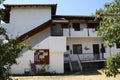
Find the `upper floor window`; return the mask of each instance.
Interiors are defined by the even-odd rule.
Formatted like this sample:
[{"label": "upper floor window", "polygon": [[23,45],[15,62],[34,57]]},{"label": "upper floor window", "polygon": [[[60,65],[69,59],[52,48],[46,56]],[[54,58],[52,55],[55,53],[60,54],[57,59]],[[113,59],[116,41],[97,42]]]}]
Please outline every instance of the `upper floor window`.
[{"label": "upper floor window", "polygon": [[95,28],[96,32],[97,31],[99,24],[100,23],[88,23],[88,28]]},{"label": "upper floor window", "polygon": [[116,48],[120,48],[120,43],[116,43]]},{"label": "upper floor window", "polygon": [[51,26],[51,36],[62,36],[62,30],[60,29],[62,29],[60,24],[53,24],[53,26]]},{"label": "upper floor window", "polygon": [[68,23],[64,23],[66,24],[61,24],[61,27],[64,28],[68,28],[68,26],[69,28]]},{"label": "upper floor window", "polygon": [[80,23],[74,23],[72,24],[75,31],[80,31]]}]

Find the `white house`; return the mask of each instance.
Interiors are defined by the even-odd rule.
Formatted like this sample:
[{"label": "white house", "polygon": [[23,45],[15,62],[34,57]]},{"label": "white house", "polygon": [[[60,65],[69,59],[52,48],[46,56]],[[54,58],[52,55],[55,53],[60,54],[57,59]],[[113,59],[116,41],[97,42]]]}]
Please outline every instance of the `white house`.
[{"label": "white house", "polygon": [[91,16],[84,16],[60,15],[56,15],[56,11],[57,5],[55,4],[8,4],[4,4],[5,8],[5,18],[2,20],[7,23],[6,24],[2,24],[0,25],[6,28],[8,33],[11,38],[16,38],[14,37],[19,36],[19,39],[22,41],[26,39],[29,39],[30,44],[34,50],[24,50],[21,54],[23,55],[17,59],[18,64],[12,65],[11,70],[11,74],[24,74],[26,70],[30,70],[30,72],[34,71],[31,66],[30,63],[35,66],[35,72],[36,72],[45,64],[49,66],[46,70],[48,72],[64,73],[64,69],[65,65],[63,64],[67,63],[69,64],[71,71],[78,71],[78,70],[82,71],[84,63],[104,62],[106,58],[115,53],[120,52],[120,46],[116,45],[110,49],[109,47],[104,47],[100,36],[97,35],[97,30],[99,23],[99,19],[95,21],[95,17]]}]

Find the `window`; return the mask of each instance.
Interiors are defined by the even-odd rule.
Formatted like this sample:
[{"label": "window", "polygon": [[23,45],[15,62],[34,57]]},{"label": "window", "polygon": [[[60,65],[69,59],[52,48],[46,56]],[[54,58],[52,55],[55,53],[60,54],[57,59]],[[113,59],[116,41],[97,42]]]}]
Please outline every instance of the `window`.
[{"label": "window", "polygon": [[61,29],[62,29],[60,24],[53,24],[53,26],[51,26],[51,36],[62,36],[62,33]]},{"label": "window", "polygon": [[116,43],[116,48],[120,48],[120,43]]},{"label": "window", "polygon": [[67,45],[66,48],[68,50],[70,50],[69,45]]},{"label": "window", "polygon": [[82,45],[80,44],[75,45],[77,44],[73,45],[73,54],[82,54]]},{"label": "window", "polygon": [[64,28],[69,28],[68,25],[68,23],[64,23],[66,24],[61,24],[61,27]]},{"label": "window", "polygon": [[78,23],[73,23],[73,27],[75,31],[80,31],[80,24]]},{"label": "window", "polygon": [[95,28],[96,32],[99,26],[99,23],[88,23],[88,28]]},{"label": "window", "polygon": [[49,50],[45,49],[38,49],[40,50],[36,50],[34,54],[34,63],[37,64],[49,64]]}]

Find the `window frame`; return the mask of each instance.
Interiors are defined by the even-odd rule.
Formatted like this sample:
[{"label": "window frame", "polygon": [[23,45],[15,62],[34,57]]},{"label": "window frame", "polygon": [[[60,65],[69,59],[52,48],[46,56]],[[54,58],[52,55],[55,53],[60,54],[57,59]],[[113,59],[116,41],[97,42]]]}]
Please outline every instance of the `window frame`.
[{"label": "window frame", "polygon": [[69,28],[69,24],[67,23],[65,23],[60,25],[62,26],[60,27],[65,28]]},{"label": "window frame", "polygon": [[[49,64],[49,49],[37,49],[34,54],[34,64]],[[44,58],[45,59],[40,59],[40,56],[44,56]],[[45,57],[44,54],[45,52],[47,55]],[[39,52],[40,50],[44,52]],[[37,59],[36,60],[36,58],[37,58]]]},{"label": "window frame", "polygon": [[116,48],[120,48],[120,43],[116,43]]},{"label": "window frame", "polygon": [[95,31],[98,31],[99,25],[99,23],[88,23],[87,26],[89,28],[95,28]]},{"label": "window frame", "polygon": [[70,46],[68,44],[66,47],[67,52],[68,51],[70,50]]},{"label": "window frame", "polygon": [[[82,48],[82,44],[73,44],[73,54],[78,54],[82,54],[83,52]],[[74,47],[79,47],[77,46],[81,46],[81,50],[80,53],[79,52],[74,50]]]},{"label": "window frame", "polygon": [[80,23],[72,23],[72,25],[75,31],[80,31]]}]

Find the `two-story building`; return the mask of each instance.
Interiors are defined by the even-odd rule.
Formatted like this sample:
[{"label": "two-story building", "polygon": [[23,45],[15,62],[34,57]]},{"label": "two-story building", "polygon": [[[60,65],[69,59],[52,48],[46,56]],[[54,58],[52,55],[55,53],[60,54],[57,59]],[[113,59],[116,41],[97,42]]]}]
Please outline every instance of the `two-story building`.
[{"label": "two-story building", "polygon": [[7,30],[8,35],[12,38],[10,39],[17,37],[15,36],[19,36],[20,41],[28,40],[30,45],[32,46],[33,50],[25,50],[21,53],[22,55],[17,60],[18,64],[15,64],[11,66],[11,74],[24,74],[26,70],[30,71],[32,73],[37,73],[37,72],[42,66],[47,65],[46,72],[49,72],[64,73],[64,69],[66,65],[63,64],[68,64],[70,68],[71,71],[81,71],[84,69],[83,66],[84,64],[89,63],[104,62],[107,57],[120,51],[119,46],[120,45],[115,45],[115,46],[111,48],[103,46],[103,43],[100,36],[98,36],[97,31],[97,30],[99,26],[99,19],[95,20],[95,16],[84,16],[60,15],[56,15],[56,11],[57,5],[55,4],[4,4],[5,8],[4,13],[5,11],[5,16],[3,20],[7,24],[1,24],[1,26],[5,27]]}]

